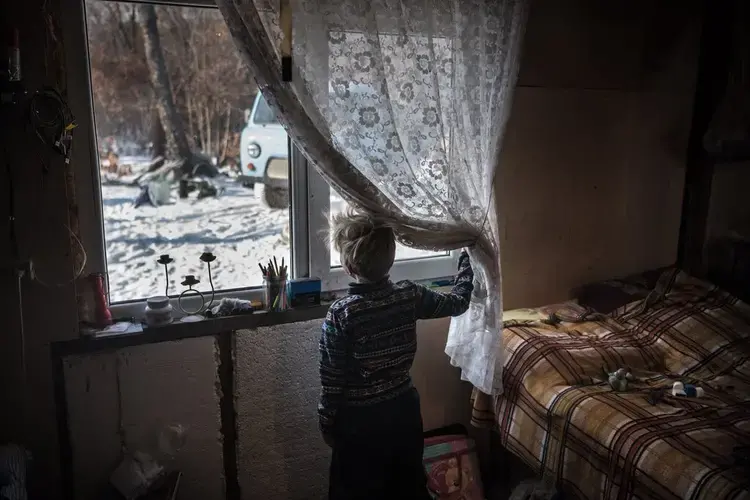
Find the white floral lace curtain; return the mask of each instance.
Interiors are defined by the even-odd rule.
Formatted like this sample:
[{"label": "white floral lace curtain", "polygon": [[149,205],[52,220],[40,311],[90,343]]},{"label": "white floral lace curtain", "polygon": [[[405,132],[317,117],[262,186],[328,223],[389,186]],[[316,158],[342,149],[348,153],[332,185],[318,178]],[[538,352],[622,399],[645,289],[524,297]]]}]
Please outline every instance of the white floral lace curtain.
[{"label": "white floral lace curtain", "polygon": [[291,0],[293,23],[293,82],[281,82],[278,3],[265,0],[216,0],[234,38],[266,99],[277,111],[290,136],[328,182],[350,203],[374,212],[392,224],[403,244],[425,249],[448,250],[469,247],[476,274],[475,291],[468,313],[452,321],[446,347],[452,363],[462,369],[462,377],[487,394],[501,391],[501,344],[502,306],[498,231],[493,186],[504,129],[510,111],[528,0]]}]

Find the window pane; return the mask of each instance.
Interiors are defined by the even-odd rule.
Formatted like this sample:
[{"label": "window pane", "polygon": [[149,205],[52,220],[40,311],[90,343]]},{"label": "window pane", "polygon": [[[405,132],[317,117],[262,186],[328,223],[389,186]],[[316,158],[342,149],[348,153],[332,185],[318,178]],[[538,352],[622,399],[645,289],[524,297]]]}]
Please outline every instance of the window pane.
[{"label": "window pane", "polygon": [[265,99],[261,96],[258,100],[255,111],[254,110],[253,122],[259,125],[278,124],[275,113],[270,107]]},{"label": "window pane", "polygon": [[[396,261],[402,261],[440,257],[450,255],[450,252],[434,252],[410,248],[401,244],[397,244],[396,251]],[[332,188],[330,191],[330,214],[333,215],[343,212],[348,205]],[[331,246],[331,267],[340,267],[341,265],[339,253]]]},{"label": "window pane", "polygon": [[[169,254],[176,261],[170,265],[170,295],[176,295],[186,288],[179,284],[188,273],[200,278],[199,291],[210,290],[206,265],[199,260],[202,252],[211,251],[218,257],[212,264],[213,284],[219,290],[260,286],[262,279],[258,261],[272,257],[290,262],[288,154],[287,137],[263,99],[254,105],[259,95],[251,75],[241,61],[218,9],[211,8],[146,5],[86,0],[87,21],[94,106],[101,170],[104,225],[111,301],[121,302],[165,293],[163,267],[156,262],[161,254]],[[204,156],[202,167],[183,169],[166,165],[150,173],[153,157],[177,158],[172,144],[186,144],[192,154]],[[164,65],[157,64],[159,57],[149,61],[144,46],[158,40]],[[154,88],[170,89],[172,100],[156,99]]]}]

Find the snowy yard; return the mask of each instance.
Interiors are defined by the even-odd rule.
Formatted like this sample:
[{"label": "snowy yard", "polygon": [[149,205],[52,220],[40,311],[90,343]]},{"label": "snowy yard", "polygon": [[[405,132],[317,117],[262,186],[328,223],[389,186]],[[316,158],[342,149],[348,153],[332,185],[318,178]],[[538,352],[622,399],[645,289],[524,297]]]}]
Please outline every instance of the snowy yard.
[{"label": "snowy yard", "polygon": [[184,288],[179,284],[185,274],[193,274],[201,280],[200,289],[208,289],[207,267],[198,259],[203,251],[212,251],[218,258],[212,265],[213,282],[217,289],[230,289],[261,285],[262,279],[257,262],[272,256],[289,261],[290,249],[288,240],[281,235],[289,217],[288,211],[266,209],[254,196],[252,191],[226,179],[222,184],[226,190],[217,197],[198,200],[193,197],[183,200],[174,197],[174,204],[159,207],[145,206],[134,208],[133,201],[138,192],[137,188],[121,186],[102,185],[102,191],[108,270],[111,289],[110,296],[113,302],[139,299],[164,293],[164,268],[156,262],[161,254],[169,254],[176,261],[170,265],[170,295]]},{"label": "snowy yard", "polygon": [[[169,254],[175,261],[170,266],[170,296],[185,289],[180,283],[185,275],[192,274],[201,280],[199,290],[209,290],[207,267],[198,259],[203,251],[212,251],[218,259],[212,263],[212,275],[215,288],[221,290],[260,286],[263,280],[257,262],[275,256],[279,262],[284,258],[290,262],[290,244],[285,229],[289,221],[289,211],[267,209],[255,196],[252,190],[241,186],[229,177],[220,177],[215,182],[224,189],[217,197],[197,199],[194,192],[188,199],[178,199],[173,188],[171,204],[155,207],[146,204],[135,209],[134,202],[140,188],[102,182],[103,211],[110,290],[110,298],[113,303],[140,299],[164,293],[164,270],[157,262],[160,255]],[[399,246],[396,257],[404,259],[428,256],[430,253]],[[142,170],[145,159],[135,158],[123,158],[123,163],[133,164],[135,174]],[[343,201],[336,196],[332,196],[332,211],[341,210]],[[339,265],[338,254],[332,256],[332,265]]]}]

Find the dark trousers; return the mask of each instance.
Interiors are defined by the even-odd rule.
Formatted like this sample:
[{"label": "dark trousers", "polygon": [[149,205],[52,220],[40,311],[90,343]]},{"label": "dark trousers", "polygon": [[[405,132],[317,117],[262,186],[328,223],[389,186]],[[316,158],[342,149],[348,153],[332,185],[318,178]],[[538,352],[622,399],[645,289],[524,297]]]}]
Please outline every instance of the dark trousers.
[{"label": "dark trousers", "polygon": [[405,394],[389,401],[366,407],[347,407],[338,411],[329,482],[329,500],[388,500],[393,499],[424,500],[431,499],[426,483],[426,477],[422,460],[424,442],[419,400],[416,390],[411,390]]}]

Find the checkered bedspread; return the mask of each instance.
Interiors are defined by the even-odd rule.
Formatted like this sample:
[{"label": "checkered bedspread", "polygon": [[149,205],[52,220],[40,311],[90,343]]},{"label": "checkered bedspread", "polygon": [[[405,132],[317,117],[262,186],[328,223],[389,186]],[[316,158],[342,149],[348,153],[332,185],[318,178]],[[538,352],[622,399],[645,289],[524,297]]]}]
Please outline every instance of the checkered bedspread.
[{"label": "checkered bedspread", "polygon": [[[503,341],[506,352],[504,372],[504,395],[494,399],[474,391],[473,425],[496,427],[503,445],[545,476],[556,478],[559,486],[573,497],[593,499],[750,499],[750,469],[736,464],[733,453],[737,446],[750,445],[750,306],[715,287],[673,270],[665,272],[649,298],[625,306],[608,317],[593,315],[572,302],[551,308],[562,322],[552,326],[537,322],[506,322]],[[638,379],[626,392],[616,392],[604,381],[603,370],[611,371],[628,366]],[[702,386],[707,394],[701,398],[673,397],[669,391],[676,380]],[[666,389],[663,401],[653,405],[647,399],[654,389]]]}]

